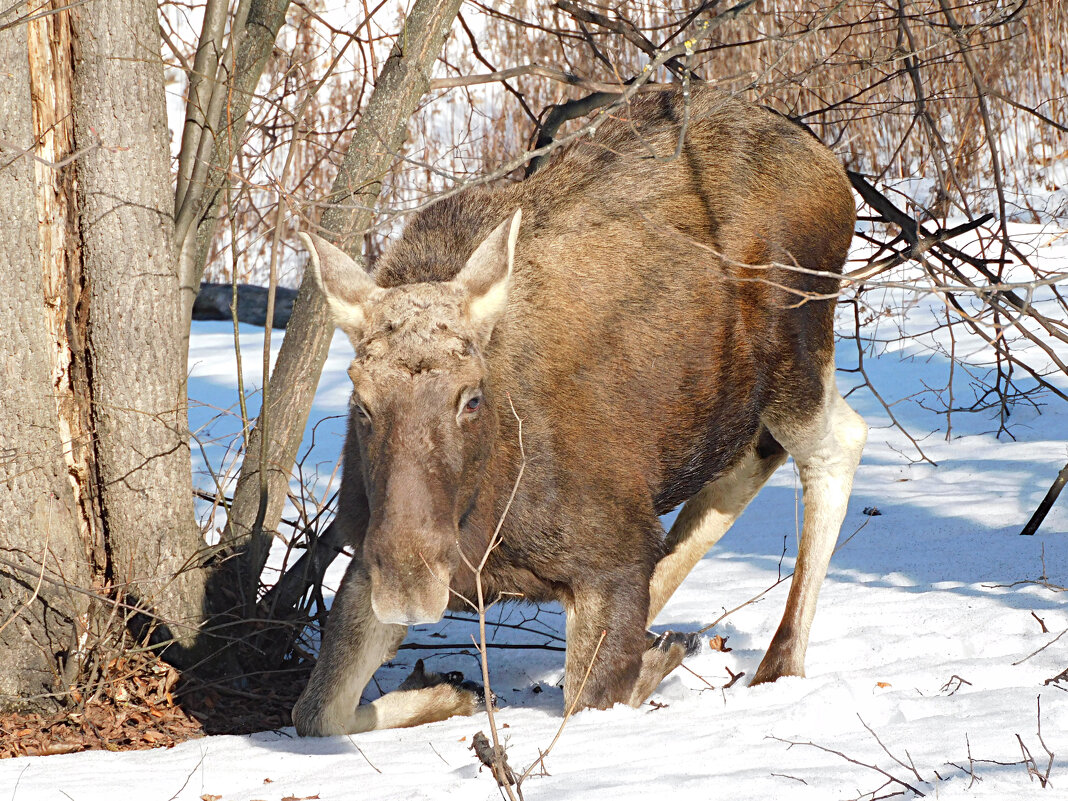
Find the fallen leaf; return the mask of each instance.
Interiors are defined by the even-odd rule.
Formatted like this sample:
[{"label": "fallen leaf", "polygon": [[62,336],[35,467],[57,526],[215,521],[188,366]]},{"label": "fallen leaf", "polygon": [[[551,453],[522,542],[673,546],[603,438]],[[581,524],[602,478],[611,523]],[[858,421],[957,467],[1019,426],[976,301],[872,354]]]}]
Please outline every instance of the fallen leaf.
[{"label": "fallen leaf", "polygon": [[204,794],[200,796],[201,801],[221,801],[222,795]]},{"label": "fallen leaf", "polygon": [[887,682],[880,681],[875,684],[879,688],[887,688],[892,686],[891,684]]},{"label": "fallen leaf", "polygon": [[72,753],[82,750],[82,746],[77,743],[56,742],[48,744],[42,751],[42,755],[55,755]]},{"label": "fallen leaf", "polygon": [[727,638],[719,635],[715,635],[709,639],[708,643],[711,650],[726,653],[732,651],[732,648],[726,646]]}]

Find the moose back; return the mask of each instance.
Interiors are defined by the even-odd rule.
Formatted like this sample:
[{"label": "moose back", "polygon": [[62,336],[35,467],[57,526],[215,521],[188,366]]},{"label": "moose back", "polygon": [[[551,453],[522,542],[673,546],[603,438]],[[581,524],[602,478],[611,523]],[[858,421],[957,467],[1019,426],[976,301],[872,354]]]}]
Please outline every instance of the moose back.
[{"label": "moose back", "polygon": [[[866,427],[835,387],[832,322],[839,277],[852,236],[855,210],[847,178],[838,160],[808,132],[775,114],[708,88],[684,96],[678,91],[649,92],[613,109],[595,134],[522,183],[466,189],[419,212],[369,274],[334,245],[304,234],[312,268],[337,323],[354,345],[353,390],[337,522],[356,552],[335,600],[318,663],[292,714],[298,733],[324,735],[417,724],[474,711],[478,697],[473,687],[419,669],[397,690],[361,706],[360,695],[376,669],[394,655],[409,625],[437,621],[447,609],[467,609],[475,596],[475,573],[499,525],[500,539],[480,574],[487,601],[503,596],[560,601],[567,613],[564,703],[587,707],[642,703],[695,642],[683,635],[647,636],[646,628],[697,561],[714,545],[788,454],[798,465],[805,505],[801,544],[784,615],[752,682],[803,674],[809,631],[866,436]],[[681,504],[683,508],[666,536],[657,517]]]}]

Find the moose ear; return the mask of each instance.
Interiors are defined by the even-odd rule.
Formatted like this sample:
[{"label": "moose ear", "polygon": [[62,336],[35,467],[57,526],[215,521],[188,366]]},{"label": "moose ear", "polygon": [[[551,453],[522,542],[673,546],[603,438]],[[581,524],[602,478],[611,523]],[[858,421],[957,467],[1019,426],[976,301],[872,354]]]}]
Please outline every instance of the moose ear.
[{"label": "moose ear", "polygon": [[506,307],[512,278],[515,248],[522,218],[522,210],[518,209],[511,217],[500,224],[477,248],[452,283],[458,286],[467,299],[467,315],[470,322],[481,331],[484,339],[488,340],[494,325]]},{"label": "moose ear", "polygon": [[351,335],[362,330],[365,319],[364,303],[378,287],[374,279],[354,260],[339,248],[315,234],[299,233],[310,257],[306,269],[310,270],[328,303],[335,325]]}]

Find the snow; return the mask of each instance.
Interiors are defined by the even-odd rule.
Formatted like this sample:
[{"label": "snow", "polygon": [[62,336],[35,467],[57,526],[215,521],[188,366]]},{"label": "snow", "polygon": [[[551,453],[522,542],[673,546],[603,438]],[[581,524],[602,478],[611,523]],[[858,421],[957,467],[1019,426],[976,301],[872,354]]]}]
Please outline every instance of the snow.
[{"label": "snow", "polygon": [[[1068,593],[1044,585],[1068,586],[1068,502],[1062,497],[1034,538],[1018,534],[1068,456],[1068,407],[1047,395],[1040,410],[1018,402],[1010,419],[1012,436],[997,438],[994,411],[954,415],[948,441],[945,418],[907,399],[933,397],[948,363],[898,334],[929,330],[935,318],[930,295],[909,302],[887,290],[895,308],[910,307],[865,329],[876,340],[864,357],[872,381],[933,463],[924,461],[866,388],[849,397],[872,430],[835,557],[823,589],[808,652],[806,676],[750,689],[744,678],[726,689],[730,671],[751,676],[778,623],[787,590],[786,582],[730,615],[710,633],[727,637],[728,653],[705,649],[663,682],[648,706],[576,713],[546,760],[547,776],[536,770],[523,786],[525,798],[624,799],[842,799],[869,798],[906,790],[871,765],[935,799],[1068,798],[1068,692],[1045,681],[1068,668],[1068,634],[1050,645],[1068,626]],[[126,799],[177,801],[218,795],[225,801],[318,799],[495,799],[500,791],[468,750],[474,733],[489,730],[482,714],[414,728],[315,740],[297,739],[291,729],[248,736],[211,736],[164,750],[123,753],[97,752],[0,761],[0,801]],[[791,569],[800,509],[797,476],[790,462],[779,471],[728,536],[697,567],[659,617],[657,629],[695,630],[764,591]],[[502,702],[497,717],[513,768],[524,768],[549,746],[562,721],[562,652],[533,648],[490,651],[492,683]],[[217,410],[232,409],[236,399],[232,331],[222,322],[194,326],[190,362],[191,418],[210,464],[227,464],[237,423]],[[336,488],[335,467],[344,431],[350,345],[337,336],[312,414],[316,447],[304,456],[304,476],[321,502]],[[440,645],[442,651],[404,650],[375,677],[385,690],[396,686],[420,656],[434,670],[459,669],[476,678],[470,622],[447,620],[417,630],[409,641]],[[561,646],[563,622],[559,608],[516,606],[492,608],[490,621],[521,623],[542,634],[490,626],[492,642]],[[1068,270],[1068,238],[1045,231],[1035,253],[1045,270]],[[262,330],[244,326],[242,336],[246,388],[259,387]],[[1042,739],[1055,756],[1046,790],[1018,763],[1023,743],[1044,774],[1049,759],[1038,738],[1040,700]],[[856,386],[856,344],[844,339],[839,346],[840,386],[844,393]],[[344,567],[336,563],[328,578],[336,583]],[[845,313],[840,328],[848,335],[852,313]],[[1063,390],[1068,379],[1051,378]]]}]

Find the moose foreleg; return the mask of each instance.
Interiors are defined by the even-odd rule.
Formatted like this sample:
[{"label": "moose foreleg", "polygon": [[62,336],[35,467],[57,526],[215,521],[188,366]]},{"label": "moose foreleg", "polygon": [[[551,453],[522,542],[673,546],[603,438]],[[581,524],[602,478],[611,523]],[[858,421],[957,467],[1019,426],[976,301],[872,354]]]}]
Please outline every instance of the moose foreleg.
[{"label": "moose foreleg", "polygon": [[399,691],[389,693],[368,704],[360,704],[361,694],[379,666],[394,656],[407,631],[405,626],[381,623],[374,615],[370,602],[370,578],[357,557],[350,565],[335,599],[317,663],[304,690],[293,709],[293,721],[299,735],[306,736],[323,736],[355,733],[377,729],[406,727],[444,719],[457,714],[473,714],[479,701],[476,693],[445,678],[423,673],[420,666]]},{"label": "moose foreleg", "polygon": [[647,604],[647,586],[641,586],[642,582],[621,580],[608,587],[575,589],[574,603],[567,605],[566,660],[564,690],[565,710],[591,707],[605,709],[615,704],[628,702],[641,670],[646,643],[644,621]]},{"label": "moose foreleg", "polygon": [[825,577],[845,514],[853,480],[867,436],[867,426],[861,417],[849,407],[833,387],[832,383],[822,412],[813,423],[801,430],[773,430],[776,439],[786,447],[797,463],[803,490],[804,516],[800,547],[783,618],[751,683],[755,685],[789,675],[804,676],[804,660],[819,592]]},{"label": "moose foreleg", "polygon": [[638,708],[667,676],[688,656],[700,649],[697,635],[668,632],[655,636],[647,635],[643,625],[646,597],[644,592],[624,589],[642,585],[622,581],[608,590],[576,592],[575,603],[568,608],[566,668],[565,675],[565,708],[607,708],[616,703],[625,703]]}]

